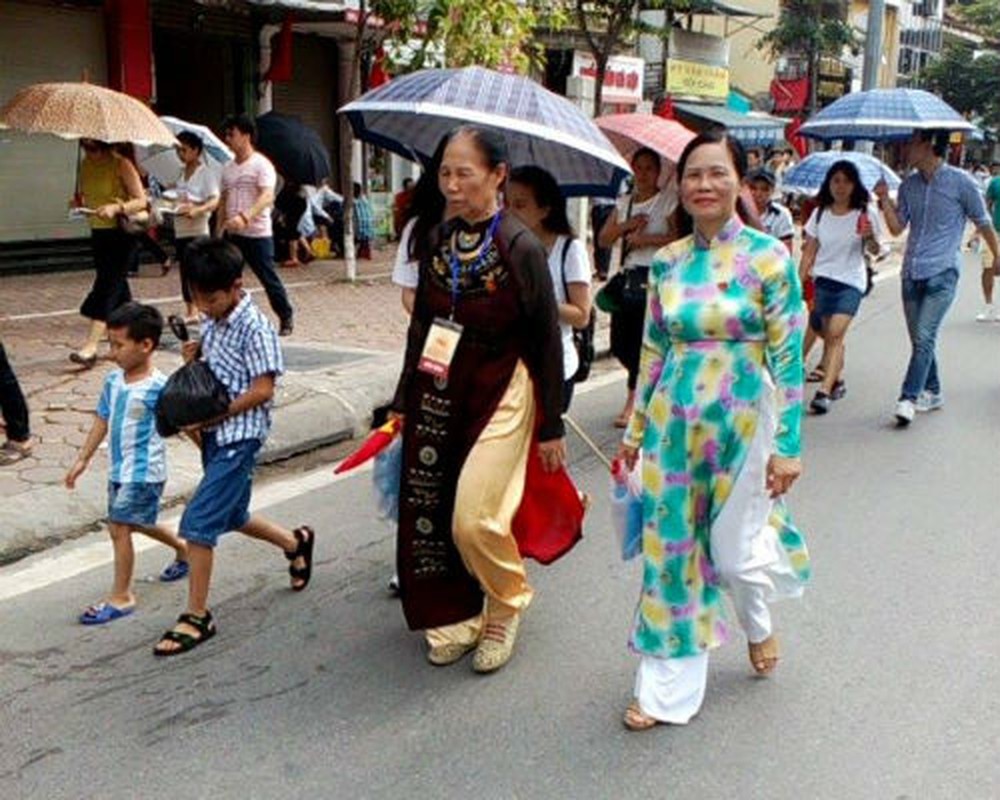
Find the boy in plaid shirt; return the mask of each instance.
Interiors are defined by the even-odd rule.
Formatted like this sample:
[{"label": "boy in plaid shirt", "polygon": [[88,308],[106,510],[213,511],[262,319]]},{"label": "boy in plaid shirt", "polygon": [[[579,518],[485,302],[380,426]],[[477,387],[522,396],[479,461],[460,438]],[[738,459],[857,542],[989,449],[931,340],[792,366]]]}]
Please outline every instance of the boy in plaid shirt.
[{"label": "boy in plaid shirt", "polygon": [[188,607],[171,630],[166,632],[153,650],[157,656],[170,656],[186,652],[215,635],[216,628],[207,604],[216,541],[232,529],[280,548],[290,562],[291,589],[301,592],[310,580],[315,533],[306,525],[292,531],[248,512],[255,459],[268,434],[276,380],[284,368],[276,332],[242,287],[243,258],[239,250],[227,241],[202,238],[189,245],[184,255],[184,266],[195,303],[204,316],[201,342],[186,342],[182,353],[187,363],[201,355],[232,398],[226,415],[188,430],[200,441],[204,474],[180,522],[180,537],[187,542],[190,562]]}]

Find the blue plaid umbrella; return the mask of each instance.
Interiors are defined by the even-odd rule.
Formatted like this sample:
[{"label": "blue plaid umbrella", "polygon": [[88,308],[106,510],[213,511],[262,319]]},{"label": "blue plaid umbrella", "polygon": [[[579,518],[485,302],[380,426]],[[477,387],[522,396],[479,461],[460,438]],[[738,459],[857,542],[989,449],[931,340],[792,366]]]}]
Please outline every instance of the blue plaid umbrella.
[{"label": "blue plaid umbrella", "polygon": [[631,172],[627,163],[592,121],[573,104],[523,76],[494,72],[477,66],[458,69],[428,69],[397,78],[339,109],[348,116],[356,137],[412,160],[428,161],[443,136],[460,124],[475,124],[499,130],[506,138],[513,166],[536,164],[552,172],[566,196],[618,196],[622,182]]},{"label": "blue plaid umbrella", "polygon": [[975,127],[944,101],[926,91],[914,89],[875,89],[845,95],[810,118],[799,130],[800,135],[823,140],[860,140],[883,141],[908,138],[915,130],[973,131]]},{"label": "blue plaid umbrella", "polygon": [[852,162],[858,169],[863,185],[871,191],[880,179],[884,179],[891,191],[895,191],[902,182],[897,174],[873,156],[858,151],[825,151],[811,154],[786,171],[781,183],[781,191],[811,196],[817,193],[832,165],[839,161],[846,160]]}]

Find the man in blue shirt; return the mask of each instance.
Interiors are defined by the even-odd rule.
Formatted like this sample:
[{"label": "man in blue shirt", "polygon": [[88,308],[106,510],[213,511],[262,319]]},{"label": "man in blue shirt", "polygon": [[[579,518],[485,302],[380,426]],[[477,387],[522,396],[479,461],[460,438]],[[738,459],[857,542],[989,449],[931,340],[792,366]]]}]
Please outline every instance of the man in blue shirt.
[{"label": "man in blue shirt", "polygon": [[937,335],[945,315],[955,296],[961,260],[961,246],[966,220],[973,221],[993,255],[993,272],[1000,274],[1000,247],[978,186],[968,174],[945,163],[943,159],[948,147],[948,132],[916,130],[906,145],[906,161],[915,170],[903,182],[898,191],[898,207],[890,200],[886,183],[880,180],[875,189],[890,232],[896,237],[910,227],[902,269],[902,300],[911,346],[911,355],[895,412],[897,423],[901,428],[909,425],[917,411],[931,411],[942,407],[943,403],[935,352]]}]

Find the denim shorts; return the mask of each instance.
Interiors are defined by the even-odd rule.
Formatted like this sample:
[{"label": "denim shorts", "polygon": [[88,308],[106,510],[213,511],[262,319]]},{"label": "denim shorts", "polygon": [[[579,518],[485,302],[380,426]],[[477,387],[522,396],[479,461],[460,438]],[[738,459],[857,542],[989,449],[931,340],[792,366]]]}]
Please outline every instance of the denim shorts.
[{"label": "denim shorts", "polygon": [[815,301],[814,308],[810,315],[810,324],[814,330],[820,330],[822,326],[822,319],[836,314],[846,315],[852,317],[856,315],[863,297],[863,293],[855,287],[829,278],[819,277],[815,281]]},{"label": "denim shorts", "polygon": [[132,482],[126,483],[108,482],[108,522],[141,526],[150,526],[156,524],[164,483],[144,483]]},{"label": "denim shorts", "polygon": [[256,458],[262,443],[255,438],[219,447],[214,432],[205,432],[202,441],[203,477],[186,507],[179,526],[179,536],[188,541],[214,549],[220,536],[228,532],[242,528],[248,522],[252,480]]}]

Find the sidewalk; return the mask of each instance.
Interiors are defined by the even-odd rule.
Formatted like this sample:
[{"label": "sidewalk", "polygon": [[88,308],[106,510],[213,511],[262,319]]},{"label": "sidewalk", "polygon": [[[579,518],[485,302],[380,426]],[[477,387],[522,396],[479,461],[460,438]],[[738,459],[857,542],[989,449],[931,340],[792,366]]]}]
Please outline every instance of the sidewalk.
[{"label": "sidewalk", "polygon": [[[99,453],[72,493],[61,483],[89,429],[103,379],[113,362],[101,360],[95,369],[80,371],[67,358],[85,334],[86,323],[76,311],[93,278],[89,271],[76,272],[0,278],[0,335],[28,400],[35,446],[32,457],[0,470],[0,491],[4,512],[0,535],[0,565],[98,525],[106,510],[106,459]],[[395,248],[391,244],[360,265],[358,281],[347,283],[343,261],[315,262],[304,268],[280,271],[296,310],[294,335],[281,340],[288,370],[279,385],[272,433],[260,460],[266,463],[366,433],[373,408],[388,403],[394,391],[403,353],[407,324],[398,289],[388,281]],[[194,488],[201,475],[198,453],[192,444],[176,436],[168,441],[169,478],[163,500],[167,505],[182,501]],[[166,276],[151,275],[130,280],[135,299],[157,305],[164,314],[183,313],[176,270]],[[153,361],[167,375],[181,365],[178,343],[168,331]],[[248,270],[247,284],[261,308],[269,311],[266,299]],[[599,315],[599,349],[607,349],[607,316]]]}]

